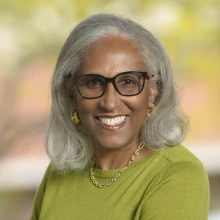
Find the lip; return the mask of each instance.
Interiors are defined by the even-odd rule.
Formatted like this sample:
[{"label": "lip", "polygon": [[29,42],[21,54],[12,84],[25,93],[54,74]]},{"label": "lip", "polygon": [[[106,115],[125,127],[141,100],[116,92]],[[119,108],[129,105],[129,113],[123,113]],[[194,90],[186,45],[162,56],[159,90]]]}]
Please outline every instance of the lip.
[{"label": "lip", "polygon": [[[107,130],[117,130],[124,126],[126,123],[128,119],[128,115],[122,114],[124,115],[102,115],[95,117],[97,123],[103,128]],[[98,119],[99,117],[106,118],[111,118],[109,119],[119,117],[121,116],[125,116],[125,118],[121,123],[114,125],[108,125],[103,123]]]}]

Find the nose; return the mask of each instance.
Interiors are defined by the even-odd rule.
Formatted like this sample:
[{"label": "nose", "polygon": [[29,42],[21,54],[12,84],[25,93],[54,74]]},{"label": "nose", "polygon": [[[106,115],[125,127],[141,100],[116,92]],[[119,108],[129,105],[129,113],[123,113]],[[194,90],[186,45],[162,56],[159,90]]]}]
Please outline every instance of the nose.
[{"label": "nose", "polygon": [[109,112],[113,111],[118,107],[121,105],[120,95],[115,89],[112,83],[108,83],[106,87],[106,89],[104,95],[101,97],[100,106],[104,109]]}]

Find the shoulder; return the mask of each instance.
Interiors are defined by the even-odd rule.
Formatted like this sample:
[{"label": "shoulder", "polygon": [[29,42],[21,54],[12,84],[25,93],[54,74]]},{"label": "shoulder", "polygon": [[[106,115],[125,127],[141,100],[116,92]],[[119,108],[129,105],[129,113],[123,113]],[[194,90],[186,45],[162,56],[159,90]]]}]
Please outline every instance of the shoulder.
[{"label": "shoulder", "polygon": [[181,145],[178,145],[178,146],[166,148],[160,153],[161,155],[160,160],[162,164],[164,164],[157,176],[157,180],[156,182],[171,180],[175,180],[176,184],[178,182],[181,184],[188,183],[192,184],[194,183],[195,185],[199,183],[202,184],[207,185],[208,181],[207,173],[203,165],[199,159],[185,147]]},{"label": "shoulder", "polygon": [[59,185],[60,181],[64,179],[68,176],[68,172],[66,171],[64,171],[62,172],[56,169],[52,162],[51,161],[46,170],[40,186],[43,193],[48,190],[51,186],[51,185],[54,186]]}]

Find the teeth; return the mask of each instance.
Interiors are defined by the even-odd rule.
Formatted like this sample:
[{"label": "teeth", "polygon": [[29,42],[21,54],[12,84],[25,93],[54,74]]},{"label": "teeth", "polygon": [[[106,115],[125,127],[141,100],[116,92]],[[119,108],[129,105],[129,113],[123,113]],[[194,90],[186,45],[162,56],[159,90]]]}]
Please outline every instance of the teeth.
[{"label": "teeth", "polygon": [[120,116],[113,118],[109,118],[99,117],[99,120],[104,124],[105,124],[109,126],[113,126],[119,124],[125,120],[126,116]]}]

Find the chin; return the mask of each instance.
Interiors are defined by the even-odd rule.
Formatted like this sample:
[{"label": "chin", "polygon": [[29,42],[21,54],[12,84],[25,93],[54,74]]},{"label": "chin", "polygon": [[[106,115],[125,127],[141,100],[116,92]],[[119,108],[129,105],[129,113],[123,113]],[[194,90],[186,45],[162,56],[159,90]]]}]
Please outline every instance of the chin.
[{"label": "chin", "polygon": [[104,140],[101,140],[94,142],[94,146],[96,149],[96,147],[100,149],[100,148],[102,149],[111,150],[115,150],[120,149],[127,146],[133,142],[132,140],[122,141],[120,140],[126,140],[121,137],[120,139],[112,138],[108,138]]}]

